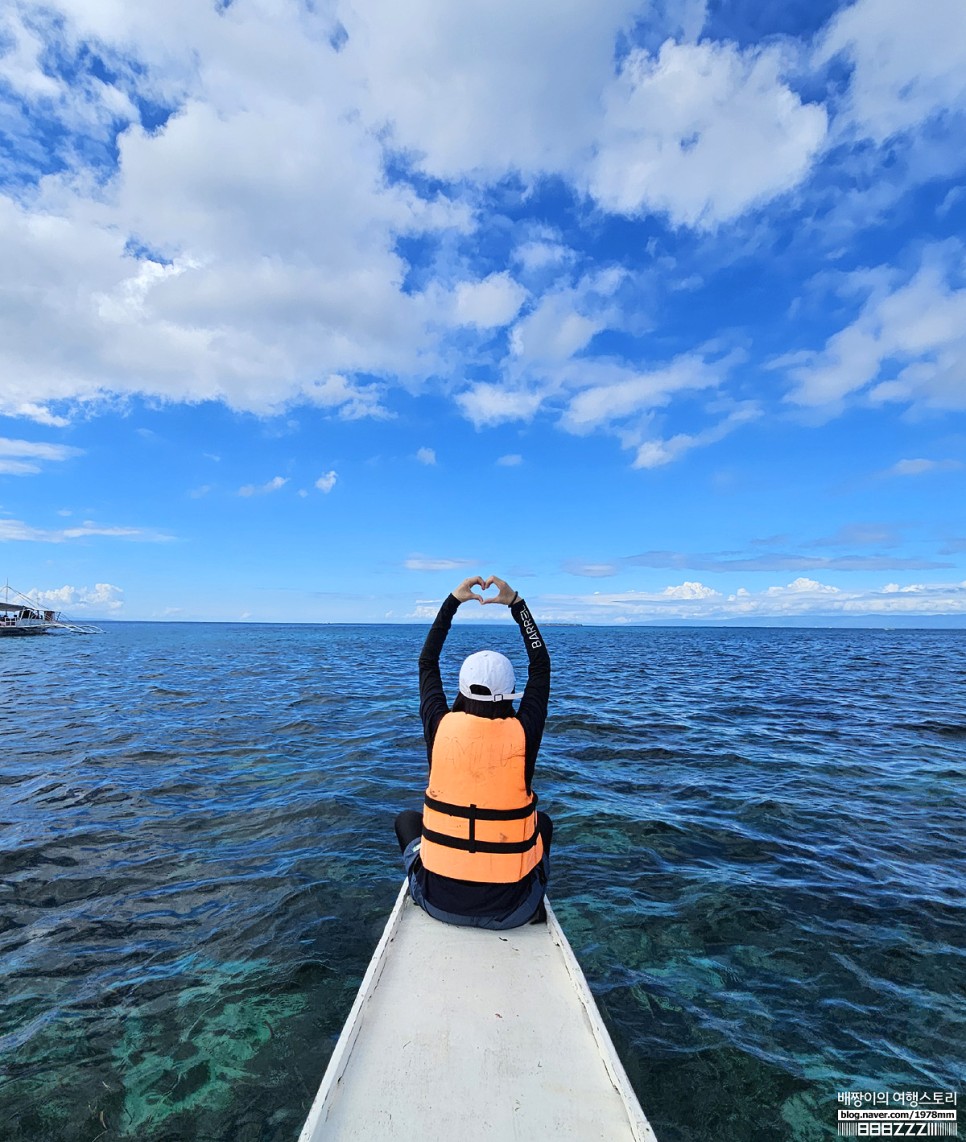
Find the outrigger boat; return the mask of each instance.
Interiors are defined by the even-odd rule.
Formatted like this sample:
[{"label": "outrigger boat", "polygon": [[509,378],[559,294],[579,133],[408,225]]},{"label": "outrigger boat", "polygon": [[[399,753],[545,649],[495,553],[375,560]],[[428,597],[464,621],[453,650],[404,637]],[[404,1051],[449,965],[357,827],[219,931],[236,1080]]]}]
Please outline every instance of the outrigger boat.
[{"label": "outrigger boat", "polygon": [[0,602],[0,637],[9,636],[28,636],[44,634],[54,631],[67,631],[86,634],[103,633],[98,627],[74,622],[65,618],[57,611],[48,609],[5,584],[3,588],[3,598]]},{"label": "outrigger boat", "polygon": [[445,925],[431,918],[410,900],[405,882],[361,984],[298,1142],[362,1141],[490,1142],[494,1139],[552,1139],[556,1142],[657,1142],[614,1048],[582,972],[548,902],[547,922],[501,932]]}]

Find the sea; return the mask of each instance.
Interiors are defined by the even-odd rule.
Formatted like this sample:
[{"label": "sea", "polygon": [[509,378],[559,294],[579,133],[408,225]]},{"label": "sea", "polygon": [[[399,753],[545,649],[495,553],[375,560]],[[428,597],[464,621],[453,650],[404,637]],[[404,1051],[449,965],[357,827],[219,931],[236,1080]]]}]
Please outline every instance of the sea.
[{"label": "sea", "polygon": [[[0,1132],[2,1142],[295,1142],[402,879],[393,815],[419,806],[426,773],[415,665],[426,628],[408,626],[109,623],[99,636],[56,635],[0,642]],[[605,628],[546,626],[553,667],[551,707],[534,786],[556,825],[550,897],[659,1142],[807,1142],[835,1138],[843,1092],[957,1093],[960,1121],[966,1116],[966,630]],[[462,656],[485,646],[508,652],[523,677],[526,659],[516,627],[456,623],[442,655],[443,680],[452,696]],[[426,1074],[426,1080],[445,1094],[445,1074]]]}]

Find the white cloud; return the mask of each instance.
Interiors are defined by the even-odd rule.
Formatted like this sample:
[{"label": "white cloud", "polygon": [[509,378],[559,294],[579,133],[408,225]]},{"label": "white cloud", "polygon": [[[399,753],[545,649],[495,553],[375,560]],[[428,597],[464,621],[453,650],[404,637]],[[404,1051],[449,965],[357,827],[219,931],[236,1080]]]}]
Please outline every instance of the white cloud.
[{"label": "white cloud", "polygon": [[966,582],[906,585],[891,583],[879,589],[843,589],[805,578],[755,591],[742,587],[727,595],[696,581],[653,591],[595,592],[588,595],[547,595],[542,599],[544,617],[559,620],[616,623],[679,620],[761,620],[834,616],[846,620],[865,616],[966,614]]},{"label": "white cloud", "polygon": [[499,457],[496,461],[497,466],[510,467],[516,467],[522,465],[523,461],[522,455],[518,454],[507,454]]},{"label": "white cloud", "polygon": [[41,464],[48,462],[60,462],[82,454],[81,450],[70,446],[0,437],[0,474],[21,475],[35,474],[41,471]]},{"label": "white cloud", "polygon": [[719,442],[737,428],[762,416],[762,409],[755,402],[745,402],[745,404],[734,410],[716,424],[701,432],[694,434],[678,434],[668,439],[656,439],[646,440],[638,446],[632,467],[640,469],[649,469],[663,466],[676,460],[693,449]]},{"label": "white cloud", "polygon": [[333,469],[316,479],[314,486],[324,494],[328,494],[334,487],[338,478],[337,473]]},{"label": "white cloud", "polygon": [[0,77],[15,90],[29,97],[56,98],[61,94],[61,85],[46,73],[41,65],[41,58],[46,48],[44,38],[25,22],[23,13],[14,3],[6,8],[0,24],[5,39],[3,53],[0,57]]},{"label": "white cloud", "polygon": [[617,574],[620,568],[618,564],[612,563],[587,563],[569,559],[564,565],[564,570],[571,574],[591,578],[602,578],[611,577]]},{"label": "white cloud", "polygon": [[535,368],[523,370],[521,380],[509,379],[513,369],[507,368],[508,379],[504,383],[480,382],[456,396],[456,403],[476,427],[488,427],[515,420],[530,421],[544,403],[566,401],[558,424],[569,432],[579,434],[602,430],[614,433],[635,455],[634,468],[650,468],[669,463],[693,449],[716,443],[742,425],[763,415],[757,402],[745,401],[736,406],[726,401],[712,402],[707,411],[720,418],[707,428],[692,434],[681,434],[665,439],[642,439],[651,426],[654,410],[669,404],[675,395],[720,387],[736,358],[708,361],[689,353],[673,360],[668,365],[643,372],[607,359],[578,359],[541,364]]},{"label": "white cloud", "polygon": [[793,595],[823,595],[840,593],[838,588],[822,584],[815,580],[804,577],[800,577],[783,587],[769,587],[764,593],[771,597]]},{"label": "white cloud", "polygon": [[827,119],[824,107],[804,103],[782,80],[783,60],[776,48],[742,50],[730,43],[679,44],[667,40],[656,58],[638,49],[625,59],[619,77],[605,94],[605,118],[588,181],[589,190],[606,210],[631,215],[655,211],[667,214],[674,223],[705,228],[738,216],[753,206],[793,188],[805,177],[825,138]]},{"label": "white cloud", "polygon": [[342,13],[349,35],[345,53],[367,75],[371,117],[391,125],[396,145],[415,154],[422,170],[444,179],[498,180],[513,170],[529,174],[569,170],[595,131],[601,88],[610,78],[616,36],[638,7],[636,0],[611,0],[561,5],[555,0],[465,0],[457,5],[439,0],[411,0],[403,6],[392,0],[364,0]]},{"label": "white cloud", "polygon": [[[635,0],[601,0],[594,4],[561,5],[551,0],[535,0],[523,5],[507,0],[472,0],[455,6],[435,0],[414,0],[403,9],[389,0],[366,0],[344,14],[349,36],[345,53],[367,77],[368,114],[387,125],[397,146],[414,156],[423,172],[443,179],[494,182],[516,172],[526,178],[555,173],[592,193],[604,208],[622,213],[668,211],[675,221],[705,226],[734,215],[795,185],[807,171],[824,137],[826,118],[823,108],[803,104],[782,79],[785,61],[775,48],[741,50],[734,45],[667,41],[656,59],[641,49],[631,50],[614,76],[615,47],[641,16]],[[704,2],[652,6],[649,27],[694,40],[706,17]],[[743,162],[732,161],[739,146]]]},{"label": "white cloud", "polygon": [[965,265],[962,248],[955,243],[927,248],[920,270],[902,286],[890,285],[895,274],[883,267],[867,275],[869,297],[855,320],[829,338],[820,352],[808,354],[788,370],[796,385],[787,399],[804,406],[832,406],[863,390],[873,403],[895,402],[917,404],[940,409],[966,409],[966,386],[961,382],[966,365],[966,289],[953,284]]},{"label": "white cloud", "polygon": [[123,608],[123,589],[112,584],[98,583],[93,588],[68,586],[45,590],[33,589],[25,594],[43,608],[61,611],[82,611],[87,610],[116,613]]},{"label": "white cloud", "polygon": [[842,9],[832,20],[822,40],[817,61],[822,62],[843,51],[854,65],[847,97],[846,113],[859,129],[880,143],[893,134],[913,128],[933,115],[949,113],[953,109],[966,110],[966,37],[963,33],[964,15],[962,0],[931,0],[922,6],[912,6],[902,0],[860,0]]},{"label": "white cloud", "polygon": [[[800,64],[789,43],[747,48],[697,37],[707,11],[702,0],[654,5],[647,32],[674,35],[654,52],[639,46],[641,8],[637,0],[559,5],[555,0],[357,1],[312,6],[263,3],[126,5],[114,0],[15,1],[0,13],[0,76],[38,119],[49,121],[57,165],[23,122],[10,137],[22,157],[41,147],[31,171],[65,165],[32,186],[0,195],[0,377],[0,413],[63,426],[71,408],[137,392],[173,402],[213,400],[264,415],[304,401],[343,419],[388,418],[392,386],[418,390],[427,377],[462,376],[453,347],[513,323],[502,383],[477,382],[456,393],[457,405],[477,427],[530,419],[549,406],[569,432],[617,431],[640,467],[656,467],[722,437],[738,420],[659,438],[648,414],[684,393],[717,385],[726,369],[697,359],[650,371],[588,358],[596,334],[648,321],[630,310],[617,272],[576,284],[578,257],[555,229],[531,223],[507,232],[507,269],[453,252],[474,228],[485,193],[509,179],[525,196],[544,174],[557,177],[605,210],[633,216],[659,211],[676,224],[707,230],[801,184],[825,143],[826,111],[796,95],[789,78]],[[852,115],[874,134],[961,98],[961,48],[951,35],[926,59],[961,0],[939,0],[922,21],[892,0],[860,0],[834,20],[821,51],[847,51],[854,62]],[[821,404],[865,373],[869,399],[962,407],[961,300],[950,279],[926,286],[918,330],[881,334],[874,323],[890,318],[888,303],[799,367],[796,400]],[[403,238],[442,238],[438,263],[411,276]],[[47,74],[50,43],[66,57],[97,57],[105,66],[66,77]],[[444,192],[417,187],[386,173],[400,160],[451,183]],[[144,101],[175,111],[158,129],[143,129],[137,107]],[[907,365],[900,375],[878,375],[895,347]],[[4,470],[29,472],[36,459],[6,456]],[[333,47],[337,9],[348,36]]]},{"label": "white cloud", "polygon": [[610,427],[636,414],[666,405],[673,394],[716,387],[723,380],[724,370],[721,364],[712,365],[695,355],[687,354],[676,359],[664,367],[642,372],[615,365],[606,370],[600,369],[585,373],[586,380],[601,378],[599,383],[590,384],[571,399],[561,419],[561,425],[570,432],[581,433]]},{"label": "white cloud", "polygon": [[564,244],[554,232],[549,232],[521,243],[513,252],[513,260],[520,265],[526,273],[535,273],[549,268],[557,269],[574,261],[576,257],[575,252]]},{"label": "white cloud", "polygon": [[14,541],[59,543],[69,540],[93,537],[121,538],[151,542],[166,542],[173,538],[169,535],[149,529],[131,527],[99,525],[93,521],[84,521],[81,526],[54,530],[35,527],[19,520],[11,519],[0,519],[0,542]]},{"label": "white cloud", "polygon": [[334,409],[342,420],[353,420],[365,418],[389,419],[393,416],[382,404],[382,387],[374,384],[360,384],[338,374],[332,374],[323,381],[308,381],[302,386],[300,396],[305,400],[322,408]]},{"label": "white cloud", "polygon": [[532,312],[515,326],[511,334],[511,350],[517,358],[532,361],[560,361],[568,358],[585,347],[596,333],[605,327],[606,319],[602,316],[588,316],[578,311],[580,298],[577,292],[568,290],[546,295]]},{"label": "white cloud", "polygon": [[434,466],[437,462],[436,454],[434,449],[427,447],[422,447],[417,450],[416,457],[417,461],[422,464],[428,466]]},{"label": "white cloud", "polygon": [[242,497],[250,497],[258,495],[267,494],[280,490],[286,484],[289,482],[288,478],[280,476],[276,476],[260,486],[251,484],[240,487],[237,494]]},{"label": "white cloud", "polygon": [[463,413],[477,428],[515,420],[529,421],[533,418],[544,399],[544,393],[534,390],[516,389],[492,382],[481,382],[457,395],[456,402]]},{"label": "white cloud", "polygon": [[[419,555],[413,555],[405,560],[404,567],[409,570],[428,572],[457,570],[469,566],[472,561],[463,559],[439,558],[432,558]],[[434,616],[438,607],[438,603],[433,611]]]},{"label": "white cloud", "polygon": [[506,272],[492,274],[479,282],[462,282],[456,287],[455,304],[455,315],[458,324],[473,325],[480,329],[489,329],[506,325],[515,317],[527,296],[527,291]]},{"label": "white cloud", "polygon": [[688,600],[717,598],[721,597],[719,592],[696,581],[686,581],[679,585],[666,587],[662,593],[664,597],[672,599],[684,599]]},{"label": "white cloud", "polygon": [[439,603],[422,603],[416,605],[411,612],[406,615],[407,619],[433,622],[439,610]]},{"label": "white cloud", "polygon": [[[118,75],[115,87],[79,74],[74,86],[57,79],[59,104],[35,90],[27,44],[11,80],[37,111],[71,129],[69,108],[96,103],[102,141],[110,144],[117,115],[135,122],[118,137],[118,167],[114,176],[93,178],[82,168],[84,147],[64,153],[78,169],[47,177],[34,197],[0,197],[0,252],[5,302],[0,318],[0,373],[6,378],[0,412],[56,422],[47,402],[97,399],[107,393],[141,392],[174,400],[215,399],[253,412],[274,412],[291,400],[313,401],[347,416],[384,415],[377,391],[347,382],[345,374],[423,372],[434,351],[426,332],[432,306],[401,288],[405,266],[395,249],[399,236],[467,227],[469,214],[439,198],[424,198],[384,178],[384,149],[357,111],[363,80],[329,44],[330,16],[245,3],[219,14],[213,6],[176,4],[157,11],[61,1],[43,10],[30,6],[32,24],[63,41],[67,55],[94,41],[94,54]],[[128,90],[179,110],[155,132],[141,130],[133,104],[118,108]]]},{"label": "white cloud", "polygon": [[963,463],[959,461],[950,459],[942,460],[935,460],[919,458],[899,460],[886,474],[900,476],[917,476],[932,472],[957,470],[963,468]]},{"label": "white cloud", "polygon": [[[386,416],[386,386],[438,373],[454,321],[485,331],[513,321],[528,294],[506,269],[454,285],[449,270],[419,292],[410,286],[399,239],[473,230],[470,203],[386,177],[388,152],[399,150],[428,173],[457,181],[557,174],[579,189],[592,185],[605,208],[669,210],[673,218],[705,225],[794,184],[824,121],[820,109],[803,106],[782,81],[777,50],[741,52],[732,45],[668,43],[656,60],[634,50],[614,76],[615,48],[640,15],[637,0],[610,0],[561,6],[554,0],[472,0],[456,5],[436,0],[357,0],[338,9],[348,35],[335,42],[335,8],[254,3],[138,5],[57,0],[43,6],[20,0],[4,9],[2,75],[33,114],[57,128],[38,141],[24,117],[11,137],[17,154],[38,151],[31,173],[50,164],[49,144],[65,168],[20,194],[0,196],[0,262],[5,302],[0,318],[1,413],[64,424],[54,402],[95,402],[111,394],[141,393],[173,401],[215,400],[263,415],[293,402],[313,402],[343,417]],[[516,354],[527,361],[564,359],[586,346],[605,318],[551,293],[514,330]],[[573,258],[555,235],[534,232],[510,256],[528,274]],[[704,21],[704,4],[691,0],[656,8],[650,24],[691,35]],[[47,74],[46,44],[82,63],[68,75]],[[137,108],[145,102],[174,111],[158,128],[143,129]],[[741,132],[743,162],[721,152]]]}]

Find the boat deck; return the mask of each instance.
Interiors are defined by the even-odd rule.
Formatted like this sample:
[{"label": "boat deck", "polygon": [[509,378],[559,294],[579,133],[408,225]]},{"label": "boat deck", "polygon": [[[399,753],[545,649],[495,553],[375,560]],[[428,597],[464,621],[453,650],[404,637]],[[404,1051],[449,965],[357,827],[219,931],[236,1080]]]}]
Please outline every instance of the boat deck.
[{"label": "boat deck", "polygon": [[581,971],[548,904],[548,922],[501,933],[449,926],[433,920],[409,900],[404,885],[361,987],[300,1138],[300,1142],[361,1139],[474,1142],[478,1139],[549,1139],[578,1142],[656,1142],[613,1047]]}]

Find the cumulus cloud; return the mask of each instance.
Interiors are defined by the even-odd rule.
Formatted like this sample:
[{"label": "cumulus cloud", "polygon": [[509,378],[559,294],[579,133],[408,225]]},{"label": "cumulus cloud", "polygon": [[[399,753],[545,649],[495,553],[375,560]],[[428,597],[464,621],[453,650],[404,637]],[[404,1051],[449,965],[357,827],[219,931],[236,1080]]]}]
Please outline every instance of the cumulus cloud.
[{"label": "cumulus cloud", "polygon": [[538,390],[516,389],[492,382],[480,382],[463,391],[455,398],[458,406],[465,416],[477,427],[491,426],[515,420],[530,421],[543,402],[545,393]]},{"label": "cumulus cloud", "polygon": [[576,257],[575,252],[563,243],[559,236],[551,231],[544,231],[540,236],[535,236],[517,246],[512,255],[513,260],[528,274],[533,274],[548,270],[556,271],[574,261]]},{"label": "cumulus cloud", "polygon": [[[709,572],[830,572],[853,571],[867,572],[888,571],[937,570],[954,566],[951,562],[915,557],[873,554],[826,556],[804,555],[783,551],[774,551],[758,555],[744,556],[731,553],[698,553],[664,550],[651,550],[607,562],[585,564],[575,561],[565,563],[565,569],[577,574],[587,573],[580,568],[602,568],[608,574],[631,568],[690,570]],[[838,540],[820,540],[804,546],[823,545],[829,541],[838,545]]]},{"label": "cumulus cloud", "polygon": [[[549,175],[592,209],[635,217],[658,212],[679,228],[713,229],[801,185],[826,145],[826,111],[797,92],[794,77],[803,64],[788,40],[755,47],[698,37],[707,13],[703,0],[653,5],[644,22],[638,0],[530,1],[359,0],[337,5],[194,4],[179,0],[164,6],[15,1],[0,11],[0,80],[12,94],[3,128],[20,163],[0,197],[0,413],[55,426],[111,397],[141,394],[163,401],[217,401],[264,416],[304,402],[342,419],[389,418],[394,390],[440,383],[477,428],[556,413],[568,432],[617,432],[641,469],[660,466],[719,439],[742,421],[735,416],[675,433],[649,421],[650,411],[722,382],[726,369],[697,359],[636,367],[593,356],[608,331],[640,330],[640,288],[621,285],[620,270],[579,281],[580,255],[558,231],[532,219],[505,233],[504,256],[464,240],[489,217],[480,204],[511,186],[524,197]],[[833,19],[816,60],[844,53],[853,64],[849,115],[873,137],[960,100],[964,71],[954,25],[959,0],[938,0],[922,20],[893,0],[860,0]],[[931,315],[941,329],[879,334],[889,304],[797,365],[795,400],[814,405],[866,386],[868,399],[962,407],[959,346],[952,329],[965,327],[951,276]],[[491,371],[460,369],[470,343]],[[498,361],[494,331],[508,328],[508,354]],[[907,365],[899,376],[885,375],[892,348]],[[5,457],[5,470],[29,472],[30,458]],[[440,378],[503,377],[464,384]]]},{"label": "cumulus cloud", "polygon": [[721,597],[719,592],[696,581],[686,581],[679,585],[666,587],[662,593],[663,597],[671,599],[684,599],[689,600],[719,598]]},{"label": "cumulus cloud", "polygon": [[580,299],[578,292],[567,290],[546,295],[534,310],[513,328],[510,344],[513,354],[520,359],[540,362],[565,360],[586,346],[597,331],[603,329],[606,323],[602,316],[589,316],[579,311]]},{"label": "cumulus cloud", "polygon": [[802,594],[840,594],[839,588],[822,584],[815,580],[803,577],[799,577],[784,587],[767,587],[765,594],[773,597]]},{"label": "cumulus cloud", "polygon": [[437,462],[437,457],[434,449],[427,447],[422,447],[417,450],[416,457],[417,461],[422,464],[428,466],[434,466]]},{"label": "cumulus cloud", "polygon": [[497,466],[510,467],[515,467],[520,466],[523,462],[523,457],[519,454],[512,453],[500,456],[496,461]]},{"label": "cumulus cloud", "polygon": [[[656,58],[634,48],[614,75],[615,48],[640,16],[635,0],[577,4],[418,0],[404,10],[389,0],[363,0],[334,9],[257,5],[96,6],[61,0],[44,6],[21,0],[3,9],[1,76],[15,96],[16,123],[9,126],[30,192],[0,195],[0,256],[6,293],[0,320],[0,372],[6,379],[0,412],[62,425],[70,405],[136,392],[174,401],[214,400],[265,415],[294,402],[314,403],[345,418],[387,417],[386,390],[399,380],[413,385],[439,367],[452,324],[488,331],[516,319],[528,291],[507,269],[455,283],[450,272],[413,290],[400,239],[465,234],[476,224],[458,183],[551,173],[594,192],[608,210],[657,209],[698,225],[729,216],[795,182],[821,129],[822,112],[802,104],[784,83],[778,50],[744,52],[729,44],[667,42]],[[514,352],[523,360],[561,360],[584,348],[606,320],[551,291],[513,329]],[[528,274],[572,256],[556,236],[536,232],[510,256]],[[694,2],[655,10],[651,21],[677,36],[702,25],[704,6]],[[447,192],[386,176],[387,160],[401,153],[423,171],[454,184]],[[740,129],[743,162],[718,161]],[[47,47],[68,63],[58,74]],[[53,171],[45,147],[59,147]]]},{"label": "cumulus cloud", "polygon": [[479,282],[462,282],[456,287],[455,303],[456,319],[460,324],[473,325],[480,329],[490,329],[508,324],[517,314],[527,295],[527,291],[506,272],[492,274]]},{"label": "cumulus cloud", "polygon": [[668,40],[655,58],[642,49],[631,52],[623,63],[619,77],[605,95],[605,118],[588,181],[589,191],[609,211],[631,215],[653,211],[665,213],[676,223],[706,228],[735,217],[755,204],[795,187],[807,173],[826,136],[827,118],[824,107],[804,103],[782,80],[783,59],[777,49],[741,49],[730,43],[681,44]]},{"label": "cumulus cloud", "polygon": [[880,142],[935,115],[949,113],[950,109],[966,110],[966,39],[963,35],[963,8],[960,0],[934,0],[918,9],[898,0],[858,0],[838,11],[821,40],[817,57],[820,63],[842,52],[854,67],[847,93],[845,112],[858,130]]},{"label": "cumulus cloud", "polygon": [[258,495],[268,494],[279,490],[289,482],[287,477],[275,476],[264,484],[258,485],[250,484],[240,487],[237,494],[242,497],[250,497]]},{"label": "cumulus cloud", "polygon": [[328,471],[330,472],[325,473],[315,481],[315,487],[324,494],[330,493],[334,487],[338,478],[337,473],[333,470]]},{"label": "cumulus cloud", "polygon": [[805,355],[788,369],[795,384],[787,399],[804,406],[837,406],[847,398],[861,394],[874,405],[895,402],[949,410],[966,410],[966,387],[961,382],[966,363],[966,288],[957,284],[964,271],[964,255],[958,243],[927,248],[920,269],[904,284],[894,285],[894,272],[883,266],[867,276],[869,295],[856,319],[829,338],[822,350]]},{"label": "cumulus cloud", "polygon": [[434,620],[439,610],[439,602],[434,603],[418,603],[405,617],[412,620],[432,622]]},{"label": "cumulus cloud", "polygon": [[[63,0],[43,9],[29,5],[29,25],[41,40],[54,38],[78,74],[41,83],[42,70],[19,22],[5,76],[33,113],[57,121],[68,139],[78,134],[70,111],[87,104],[101,109],[86,133],[100,131],[102,169],[91,175],[80,167],[97,148],[66,149],[63,159],[77,169],[48,175],[35,196],[0,196],[0,256],[7,290],[0,325],[0,370],[6,379],[1,412],[50,418],[49,401],[95,399],[107,393],[140,392],[174,400],[214,399],[257,412],[273,412],[292,400],[316,402],[350,416],[383,414],[377,392],[345,380],[353,372],[404,374],[427,352],[425,300],[400,289],[405,266],[395,249],[399,236],[465,228],[469,217],[458,207],[386,181],[381,143],[356,113],[360,95],[357,72],[330,45],[331,18],[328,14],[243,4],[229,12],[206,4],[162,10],[98,8]],[[129,90],[148,103],[176,110],[158,129],[143,128]],[[100,60],[115,80],[99,79],[85,59]],[[116,167],[111,168],[114,131],[129,122],[117,140]]]},{"label": "cumulus cloud", "polygon": [[10,475],[26,475],[39,473],[43,464],[50,462],[60,462],[82,454],[81,450],[69,446],[0,437],[0,473]]},{"label": "cumulus cloud", "polygon": [[338,374],[333,374],[320,381],[310,381],[301,386],[300,398],[321,408],[333,410],[341,420],[354,420],[366,418],[381,419],[391,419],[393,415],[382,403],[383,391],[381,386],[374,384],[361,384]]},{"label": "cumulus cloud", "polygon": [[412,0],[403,7],[392,0],[365,0],[342,14],[349,36],[345,54],[360,63],[368,79],[369,113],[389,126],[397,146],[413,154],[423,172],[442,179],[498,180],[513,172],[532,174],[570,170],[595,132],[601,89],[611,76],[615,38],[639,7],[633,0],[598,0],[593,4],[560,4],[553,0],[530,0],[525,5],[509,0],[466,0],[458,5],[434,0]]},{"label": "cumulus cloud", "polygon": [[[454,6],[431,0],[417,0],[403,12],[388,0],[370,0],[346,15],[349,55],[364,55],[371,111],[388,125],[396,142],[430,175],[449,180],[497,181],[509,175],[559,174],[590,192],[603,208],[620,213],[667,212],[676,223],[710,226],[798,184],[825,138],[826,118],[823,108],[803,103],[784,81],[785,60],[776,48],[743,50],[729,43],[666,41],[656,57],[639,47],[624,55],[617,76],[614,72],[615,45],[639,17],[639,6],[628,0],[562,6],[550,0],[535,0],[525,5],[477,0]],[[669,34],[688,36],[705,21],[703,3],[653,9],[651,27],[664,24]],[[744,161],[732,162],[737,147]]]},{"label": "cumulus cloud", "polygon": [[111,584],[99,583],[91,587],[81,587],[67,586],[47,590],[33,589],[25,594],[41,607],[61,611],[94,611],[100,613],[118,613],[123,607],[123,589]]},{"label": "cumulus cloud", "polygon": [[596,592],[590,595],[545,595],[544,604],[549,616],[559,620],[617,623],[677,620],[710,621],[770,620],[836,616],[844,620],[866,616],[898,616],[966,614],[966,582],[900,585],[892,583],[878,589],[844,589],[802,576],[786,584],[770,586],[756,592],[742,587],[727,595],[699,582],[687,582],[655,591]]}]

